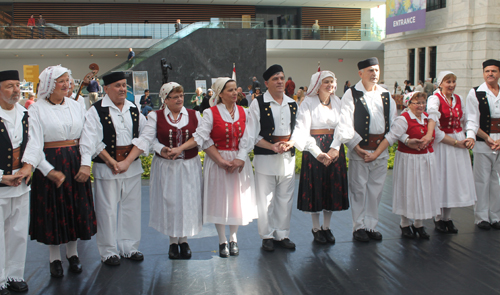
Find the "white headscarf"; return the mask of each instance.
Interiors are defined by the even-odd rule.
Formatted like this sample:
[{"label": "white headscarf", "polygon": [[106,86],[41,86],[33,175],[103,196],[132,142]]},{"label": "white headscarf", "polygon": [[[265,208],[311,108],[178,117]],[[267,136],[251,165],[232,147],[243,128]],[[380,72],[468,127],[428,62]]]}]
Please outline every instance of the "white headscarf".
[{"label": "white headscarf", "polygon": [[226,77],[219,77],[214,83],[211,88],[213,89],[213,94],[209,101],[210,105],[211,106],[215,106],[217,103],[218,98],[220,93],[221,93],[227,82],[231,81],[235,81],[233,79]]},{"label": "white headscarf", "polygon": [[68,73],[71,78],[71,71],[68,69],[59,65],[55,66],[46,67],[39,76],[39,80],[38,99],[44,99],[50,97],[55,88],[55,82],[57,78],[61,77],[64,73]]},{"label": "white headscarf", "polygon": [[312,75],[309,87],[308,88],[307,96],[316,95],[323,80],[324,79],[328,77],[332,77],[334,80],[334,92],[336,91],[337,87],[337,80],[334,73],[330,71],[320,71]]},{"label": "white headscarf", "polygon": [[437,81],[437,85],[439,89],[440,84],[441,84],[444,77],[449,74],[454,74],[453,72],[449,71],[442,71],[438,74]]},{"label": "white headscarf", "polygon": [[172,90],[176,87],[181,86],[181,85],[175,82],[169,82],[164,84],[163,84],[160,90],[159,94],[161,101],[161,108],[163,108],[164,102]]}]

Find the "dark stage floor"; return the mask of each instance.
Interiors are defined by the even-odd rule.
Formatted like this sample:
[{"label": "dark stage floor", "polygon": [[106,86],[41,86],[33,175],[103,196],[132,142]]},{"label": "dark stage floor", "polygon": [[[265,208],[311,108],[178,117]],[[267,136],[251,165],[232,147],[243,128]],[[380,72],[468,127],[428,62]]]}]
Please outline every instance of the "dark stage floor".
[{"label": "dark stage floor", "polygon": [[399,217],[391,212],[392,197],[392,171],[389,172],[380,209],[379,231],[384,235],[383,241],[365,243],[353,242],[351,229],[352,225],[350,210],[333,214],[332,229],[337,241],[334,246],[314,245],[312,240],[310,216],[294,208],[291,227],[291,238],[297,245],[295,252],[279,248],[273,253],[261,252],[256,220],[238,231],[239,257],[218,258],[218,238],[213,224],[205,225],[201,233],[189,241],[193,254],[192,260],[168,260],[168,238],[148,227],[149,219],[149,186],[142,186],[142,240],[140,250],[145,254],[145,260],[140,263],[122,260],[121,266],[113,267],[101,264],[95,240],[80,242],[78,248],[84,271],[80,274],[67,273],[68,261],[63,261],[65,276],[60,279],[51,278],[49,273],[48,248],[33,241],[29,241],[25,276],[30,288],[29,294],[500,294],[500,230],[481,231],[474,226],[473,211],[471,207],[453,210],[452,216],[459,230],[459,234],[441,235],[433,231],[432,221],[424,222],[431,236],[430,240],[402,240],[399,228]]}]

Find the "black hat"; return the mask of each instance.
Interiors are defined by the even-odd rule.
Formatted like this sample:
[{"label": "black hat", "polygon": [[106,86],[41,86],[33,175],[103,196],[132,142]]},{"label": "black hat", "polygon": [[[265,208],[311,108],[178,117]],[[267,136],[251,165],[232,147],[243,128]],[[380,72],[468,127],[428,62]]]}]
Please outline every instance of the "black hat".
[{"label": "black hat", "polygon": [[500,61],[494,59],[490,59],[483,62],[483,69],[488,66],[497,66],[500,70]]},{"label": "black hat", "polygon": [[5,71],[1,71],[0,74],[0,82],[8,80],[19,80],[19,74],[17,70],[9,70]]},{"label": "black hat", "polygon": [[372,57],[362,61],[358,62],[358,68],[359,70],[375,65],[379,65],[379,62],[377,58],[376,57]]},{"label": "black hat", "polygon": [[275,74],[280,72],[284,72],[282,66],[276,64],[271,66],[263,73],[263,77],[265,81],[267,81]]},{"label": "black hat", "polygon": [[102,77],[104,82],[105,87],[106,86],[120,80],[126,79],[125,73],[123,72],[114,72]]}]

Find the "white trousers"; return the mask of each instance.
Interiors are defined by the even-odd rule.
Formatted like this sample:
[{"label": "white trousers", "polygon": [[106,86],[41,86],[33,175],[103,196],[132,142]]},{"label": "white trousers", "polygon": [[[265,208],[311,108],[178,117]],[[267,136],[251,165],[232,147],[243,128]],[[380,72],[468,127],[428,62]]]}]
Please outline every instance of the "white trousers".
[{"label": "white trousers", "polygon": [[475,207],[475,223],[477,224],[483,221],[494,223],[500,221],[500,191],[499,176],[498,172],[500,171],[500,155],[491,153],[474,153],[474,160],[473,171],[477,200]]},{"label": "white trousers", "polygon": [[101,258],[103,261],[114,255],[121,255],[127,257],[138,251],[141,235],[141,177],[139,175],[128,178],[106,180],[100,179],[95,179],[95,210],[97,222],[97,230],[96,239]]},{"label": "white trousers", "polygon": [[0,287],[5,285],[7,279],[11,279],[15,281],[23,280],[25,265],[27,246],[29,211],[29,192],[18,197],[10,198],[1,198],[0,201],[0,273]]},{"label": "white trousers", "polygon": [[349,197],[353,221],[353,232],[362,229],[375,230],[378,222],[378,208],[381,198],[384,184],[387,172],[387,159],[378,159],[367,164],[363,161],[349,161],[348,175]]},{"label": "white trousers", "polygon": [[258,229],[260,237],[264,239],[274,238],[276,240],[282,240],[289,237],[291,213],[293,204],[293,196],[295,184],[294,178],[294,174],[283,176],[265,175],[255,172],[256,199],[258,211]]}]

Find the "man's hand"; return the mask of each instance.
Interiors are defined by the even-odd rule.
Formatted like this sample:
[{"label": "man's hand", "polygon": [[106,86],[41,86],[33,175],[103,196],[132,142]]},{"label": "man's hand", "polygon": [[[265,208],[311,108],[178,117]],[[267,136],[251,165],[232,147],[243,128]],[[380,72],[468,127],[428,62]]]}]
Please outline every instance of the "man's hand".
[{"label": "man's hand", "polygon": [[86,166],[86,165],[80,167],[79,171],[75,177],[75,180],[78,182],[85,183],[88,179],[90,176],[90,166]]},{"label": "man's hand", "polygon": [[32,165],[30,164],[24,163],[22,168],[18,170],[15,174],[17,176],[21,176],[21,179],[26,179],[25,182],[27,184],[29,183],[32,173]]},{"label": "man's hand", "polygon": [[117,167],[120,174],[123,173],[125,173],[128,169],[130,165],[130,162],[126,159],[117,163]]},{"label": "man's hand", "polygon": [[6,185],[16,187],[20,185],[22,181],[22,175],[18,175],[16,174],[14,175],[4,175],[3,174],[1,183]]},{"label": "man's hand", "polygon": [[373,161],[377,159],[378,157],[379,156],[375,153],[369,153],[364,157],[365,163],[368,163]]},{"label": "man's hand", "polygon": [[280,141],[281,142],[277,142],[273,144],[272,145],[272,151],[274,151],[276,153],[282,154],[283,152],[282,146],[284,142]]},{"label": "man's hand", "polygon": [[236,170],[238,170],[238,173],[241,173],[242,169],[244,168],[245,162],[239,159],[236,159],[232,161],[232,166],[228,169],[228,173],[232,173]]},{"label": "man's hand", "polygon": [[62,185],[65,180],[65,175],[61,172],[53,169],[48,173],[47,178],[56,184],[57,189],[58,188]]},{"label": "man's hand", "polygon": [[468,138],[464,140],[465,148],[469,149],[473,149],[473,148],[475,144],[475,140],[471,138]]},{"label": "man's hand", "polygon": [[281,149],[282,149],[282,153],[288,151],[294,147],[294,141],[289,141],[285,142],[282,142]]},{"label": "man's hand", "polygon": [[427,148],[431,141],[433,140],[432,135],[426,135],[419,140],[421,140],[420,149],[424,149]]},{"label": "man's hand", "polygon": [[119,167],[118,166],[118,162],[115,160],[111,158],[105,162],[108,167],[109,168],[111,169],[113,174],[116,175],[120,173]]},{"label": "man's hand", "polygon": [[355,152],[363,159],[365,159],[366,156],[370,154],[365,150],[363,149],[358,145],[356,145],[354,149]]}]

